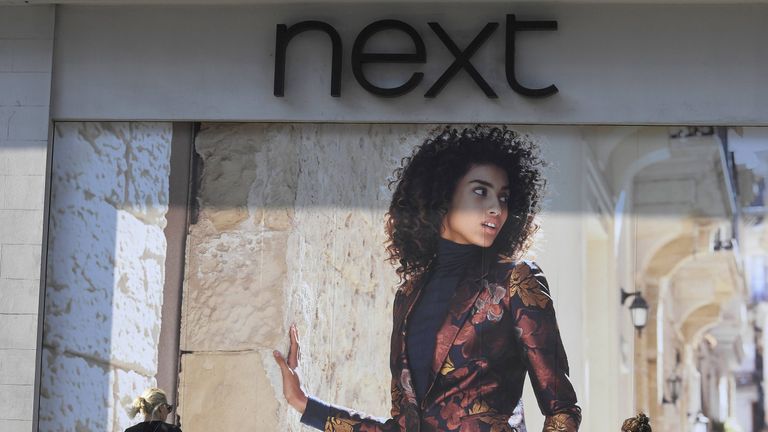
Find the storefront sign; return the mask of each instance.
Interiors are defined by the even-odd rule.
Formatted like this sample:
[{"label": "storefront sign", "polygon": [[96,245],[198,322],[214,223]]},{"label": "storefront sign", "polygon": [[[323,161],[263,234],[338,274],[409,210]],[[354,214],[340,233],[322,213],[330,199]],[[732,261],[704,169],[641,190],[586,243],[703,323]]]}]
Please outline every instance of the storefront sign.
[{"label": "storefront sign", "polygon": [[[351,56],[351,64],[355,79],[364,89],[373,94],[386,97],[398,97],[411,91],[425,78],[422,72],[414,72],[407,81],[397,87],[384,87],[376,86],[367,79],[362,66],[369,63],[426,63],[426,50],[423,40],[414,28],[405,22],[397,20],[379,20],[365,27],[358,35],[354,43]],[[335,28],[329,24],[319,21],[303,21],[289,27],[284,24],[277,24],[274,84],[274,96],[284,97],[286,52],[289,43],[294,36],[309,30],[322,31],[330,37],[332,48],[331,96],[339,97],[341,93],[342,40]],[[460,70],[465,70],[488,98],[499,98],[496,93],[472,64],[470,60],[475,53],[488,39],[498,27],[498,23],[490,22],[483,28],[466,48],[460,49],[438,22],[428,22],[429,26],[454,57],[454,61],[431,86],[423,96],[433,99]],[[557,30],[557,21],[517,21],[514,14],[508,14],[506,20],[505,69],[507,81],[512,90],[521,95],[531,97],[548,97],[558,92],[557,86],[552,85],[542,88],[528,88],[518,81],[515,74],[515,36],[517,31],[550,30]],[[409,53],[375,53],[365,52],[365,45],[370,38],[377,33],[386,30],[398,30],[406,34],[414,44],[415,52]]]}]

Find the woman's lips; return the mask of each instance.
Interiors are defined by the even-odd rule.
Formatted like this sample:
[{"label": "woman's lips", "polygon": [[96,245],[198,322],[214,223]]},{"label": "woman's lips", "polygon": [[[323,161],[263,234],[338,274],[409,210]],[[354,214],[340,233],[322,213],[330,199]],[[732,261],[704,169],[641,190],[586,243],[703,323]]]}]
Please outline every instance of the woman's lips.
[{"label": "woman's lips", "polygon": [[484,222],[480,225],[482,226],[483,233],[492,235],[496,235],[498,231],[498,229],[496,223],[492,222]]}]

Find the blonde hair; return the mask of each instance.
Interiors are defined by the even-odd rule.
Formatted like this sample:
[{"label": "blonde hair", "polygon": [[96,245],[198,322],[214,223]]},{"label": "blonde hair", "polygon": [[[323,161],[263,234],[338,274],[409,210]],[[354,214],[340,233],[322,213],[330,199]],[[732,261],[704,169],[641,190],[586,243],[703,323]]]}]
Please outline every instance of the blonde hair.
[{"label": "blonde hair", "polygon": [[135,399],[128,411],[130,418],[134,418],[139,412],[146,416],[151,416],[157,409],[157,408],[163,404],[167,404],[167,397],[165,392],[159,388],[152,387],[145,390],[142,395]]}]

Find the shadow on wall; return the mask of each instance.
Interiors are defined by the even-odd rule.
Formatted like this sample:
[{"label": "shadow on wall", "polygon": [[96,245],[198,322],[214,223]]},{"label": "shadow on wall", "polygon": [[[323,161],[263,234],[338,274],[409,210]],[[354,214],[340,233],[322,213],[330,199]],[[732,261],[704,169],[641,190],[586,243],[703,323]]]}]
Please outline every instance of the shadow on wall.
[{"label": "shadow on wall", "polygon": [[168,185],[171,125],[166,123],[92,123],[66,122],[55,125],[47,262],[39,424],[41,431],[121,431],[134,422],[128,418],[126,409],[135,396],[156,383],[157,363],[157,345],[160,329],[166,243],[163,231],[168,204]]}]

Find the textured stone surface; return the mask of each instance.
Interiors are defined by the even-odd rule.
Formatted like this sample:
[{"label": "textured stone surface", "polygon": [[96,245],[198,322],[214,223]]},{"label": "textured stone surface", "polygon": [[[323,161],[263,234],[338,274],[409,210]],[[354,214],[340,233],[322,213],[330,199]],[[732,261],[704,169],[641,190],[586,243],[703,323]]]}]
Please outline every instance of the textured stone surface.
[{"label": "textured stone surface", "polygon": [[263,431],[282,431],[286,430],[278,425],[279,406],[272,393],[272,386],[266,375],[262,358],[272,361],[269,352],[264,357],[257,352],[245,352],[230,354],[185,354],[182,358],[182,368],[180,388],[180,413],[182,420],[182,427],[185,432],[230,431],[240,430]]},{"label": "textured stone surface", "polygon": [[55,432],[74,431],[78,432],[93,431],[113,431],[113,417],[110,413],[112,403],[111,392],[113,385],[112,375],[104,365],[89,361],[81,357],[55,353],[43,348],[43,370],[41,386],[39,424],[40,430]]},{"label": "textured stone surface", "polygon": [[[379,416],[389,413],[388,342],[391,330],[391,303],[397,279],[384,254],[384,215],[390,196],[386,183],[396,164],[424,137],[431,126],[372,125],[237,125],[204,125],[195,143],[203,159],[199,219],[189,232],[181,349],[192,352],[185,355],[181,393],[203,401],[204,394],[216,391],[217,402],[228,406],[248,399],[250,407],[269,402],[281,407],[275,418],[276,424],[259,430],[298,430],[297,417],[282,399],[279,372],[269,354],[274,347],[286,351],[288,325],[297,322],[302,345],[302,380],[311,394]],[[217,386],[212,373],[205,373],[200,363],[214,371],[240,368],[239,377],[266,376],[270,385],[259,385],[241,392]],[[181,397],[183,429],[207,420],[207,405],[185,396]],[[264,363],[247,360],[255,355],[249,350],[258,350]]]},{"label": "textured stone surface", "polygon": [[[54,143],[51,208],[46,289],[46,311],[43,340],[50,368],[43,367],[42,390],[46,395],[41,407],[41,430],[110,430],[121,431],[131,423],[125,411],[126,405],[149,385],[155,383],[164,281],[166,242],[163,230],[168,206],[168,189],[171,125],[167,123],[58,123]],[[82,406],[91,407],[84,412]]]},{"label": "textured stone surface", "polygon": [[196,139],[196,149],[203,159],[203,170],[199,197],[200,213],[198,223],[191,228],[188,241],[187,280],[185,286],[182,322],[182,349],[193,351],[234,350],[274,346],[281,335],[279,330],[265,323],[273,323],[282,315],[286,266],[286,251],[289,234],[286,230],[291,227],[298,169],[296,147],[291,145],[294,129],[290,126],[248,125],[205,125]]},{"label": "textured stone surface", "polygon": [[247,233],[224,233],[196,244],[195,250],[200,253],[189,259],[188,268],[190,272],[197,269],[196,274],[190,276],[185,288],[182,334],[182,350],[208,351],[245,349],[256,346],[275,346],[280,335],[273,326],[267,325],[281,315],[283,307],[283,287],[286,272],[285,251],[288,235],[280,232]]}]

